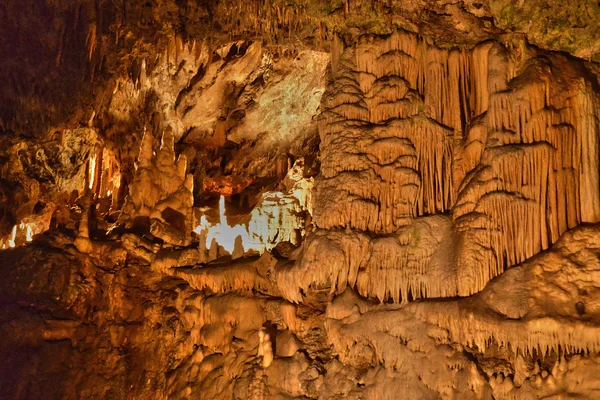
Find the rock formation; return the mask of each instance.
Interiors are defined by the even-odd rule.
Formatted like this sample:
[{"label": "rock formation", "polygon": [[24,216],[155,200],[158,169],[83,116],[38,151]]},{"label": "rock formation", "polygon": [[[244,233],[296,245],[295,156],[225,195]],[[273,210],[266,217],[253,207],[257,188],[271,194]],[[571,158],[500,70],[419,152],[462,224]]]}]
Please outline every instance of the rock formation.
[{"label": "rock formation", "polygon": [[247,222],[234,225],[230,225],[225,214],[225,203],[222,194],[219,201],[219,221],[211,225],[203,214],[200,218],[200,223],[194,230],[199,236],[199,244],[201,257],[200,261],[204,263],[215,260],[220,255],[228,254],[235,258],[239,257],[251,251],[261,253],[273,249],[278,243],[288,243],[298,246],[306,233],[306,218],[311,216],[312,208],[312,195],[313,179],[303,177],[304,159],[298,159],[289,171],[283,182],[285,192],[270,191],[263,193],[251,213]]},{"label": "rock formation", "polygon": [[192,229],[193,183],[192,175],[187,173],[187,158],[183,155],[176,158],[174,148],[174,139],[172,130],[166,130],[162,136],[160,148],[156,153],[153,149],[153,137],[150,131],[146,131],[143,136],[135,172],[135,176],[130,186],[128,195],[122,210],[121,219],[126,227],[133,227],[138,219],[142,225],[145,221],[150,224],[150,230],[153,235],[172,245],[184,246],[191,242],[190,235]]},{"label": "rock formation", "polygon": [[[580,224],[600,222],[600,192],[598,162],[598,94],[592,90],[593,83],[575,77],[575,69],[558,56],[538,56],[532,49],[511,52],[497,44],[485,43],[469,51],[443,50],[430,46],[413,34],[397,33],[386,39],[368,39],[342,53],[321,115],[322,167],[315,189],[315,224],[337,245],[325,245],[315,252],[327,259],[326,251],[340,255],[330,274],[323,275],[321,264],[304,258],[299,268],[304,288],[314,282],[344,289],[347,282],[362,293],[384,300],[468,295],[479,292],[490,279],[552,245],[562,234]],[[439,235],[451,228],[446,240],[425,238],[424,246],[418,245],[425,218]],[[444,262],[429,259],[440,243],[444,247]],[[364,232],[400,237],[374,240],[364,236]],[[321,240],[309,242],[308,247],[322,245]],[[569,85],[563,79],[570,75]]]},{"label": "rock formation", "polygon": [[567,3],[487,1],[255,1],[24,1],[8,0],[0,9],[0,133],[0,354],[0,399],[505,399],[600,398],[600,47],[594,34],[600,12],[596,2]]}]

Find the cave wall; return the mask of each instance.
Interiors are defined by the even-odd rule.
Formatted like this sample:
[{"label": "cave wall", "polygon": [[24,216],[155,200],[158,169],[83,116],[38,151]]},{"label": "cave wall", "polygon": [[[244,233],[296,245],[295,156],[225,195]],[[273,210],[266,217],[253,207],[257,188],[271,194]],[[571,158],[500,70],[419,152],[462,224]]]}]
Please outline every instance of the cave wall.
[{"label": "cave wall", "polygon": [[[0,332],[5,339],[0,345],[0,398],[230,399],[445,398],[598,398],[600,387],[600,141],[598,44],[592,33],[598,7],[593,1],[547,15],[556,5],[541,1],[514,4],[505,2],[349,1],[269,1],[27,2],[28,9],[11,0],[0,6],[0,55],[3,88],[0,92]],[[546,29],[541,17],[553,20],[554,31]]]},{"label": "cave wall", "polygon": [[[600,195],[598,164],[598,109],[597,80],[587,81],[580,66],[559,55],[542,54],[526,46],[511,48],[487,41],[469,50],[446,50],[433,47],[413,34],[397,33],[386,39],[366,38],[341,54],[320,115],[321,171],[315,186],[315,225],[324,231],[306,248],[332,242],[316,252],[321,259],[305,260],[299,267],[303,290],[313,283],[356,287],[360,293],[380,300],[462,296],[478,292],[494,277],[546,249],[568,230],[584,223],[599,223]],[[327,249],[341,257],[328,277],[319,273],[321,261],[329,258]]]}]

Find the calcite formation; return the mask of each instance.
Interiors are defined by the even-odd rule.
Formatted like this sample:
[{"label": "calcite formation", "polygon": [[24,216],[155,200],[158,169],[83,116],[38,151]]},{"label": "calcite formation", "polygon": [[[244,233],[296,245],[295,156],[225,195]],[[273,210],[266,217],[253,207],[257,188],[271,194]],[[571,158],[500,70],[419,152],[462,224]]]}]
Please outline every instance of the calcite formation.
[{"label": "calcite formation", "polygon": [[98,198],[105,198],[110,199],[109,209],[118,209],[122,200],[119,198],[121,186],[121,179],[120,166],[115,155],[111,150],[104,148],[100,148],[90,156],[88,162],[87,183],[87,188]]},{"label": "calcite formation", "polygon": [[466,1],[220,1],[37,2],[7,0],[0,11],[0,112],[0,399],[465,399],[600,398],[600,71],[597,40],[590,36],[600,11],[593,3],[565,5],[551,17],[544,2]]},{"label": "calcite formation", "polygon": [[187,173],[187,158],[183,155],[176,157],[174,149],[174,138],[172,130],[166,130],[163,134],[159,151],[153,152],[153,137],[151,131],[146,131],[143,136],[134,179],[130,186],[128,195],[122,210],[121,220],[127,226],[134,226],[136,218],[145,218],[152,224],[151,229],[153,234],[169,243],[176,245],[185,245],[191,241],[190,235],[192,230],[193,216],[192,210],[193,202],[193,184],[192,175]]},{"label": "calcite formation", "polygon": [[[322,170],[315,187],[315,223],[325,237],[334,236],[334,242],[363,240],[365,231],[381,235],[403,235],[403,231],[417,229],[422,219],[432,215],[445,215],[434,229],[443,233],[450,217],[452,234],[440,244],[448,246],[445,262],[429,261],[437,243],[415,251],[401,249],[404,240],[383,239],[364,254],[356,251],[357,244],[328,246],[314,240],[307,246],[321,246],[316,252],[322,257],[336,253],[339,264],[326,276],[318,262],[298,265],[304,288],[313,282],[343,289],[347,282],[363,293],[383,300],[469,295],[480,291],[491,278],[547,248],[569,229],[581,224],[600,221],[600,193],[598,163],[598,94],[592,90],[593,83],[577,77],[577,67],[559,56],[539,56],[530,48],[512,50],[488,42],[469,50],[441,50],[411,34],[399,32],[385,39],[367,38],[341,53],[321,116]],[[356,276],[359,269],[364,270],[363,280]]]}]

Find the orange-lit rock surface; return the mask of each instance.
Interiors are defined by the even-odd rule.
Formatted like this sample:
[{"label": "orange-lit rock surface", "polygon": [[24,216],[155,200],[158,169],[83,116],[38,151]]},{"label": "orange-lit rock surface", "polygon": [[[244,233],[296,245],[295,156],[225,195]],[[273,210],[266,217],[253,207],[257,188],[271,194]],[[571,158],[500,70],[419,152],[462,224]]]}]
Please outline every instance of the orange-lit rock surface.
[{"label": "orange-lit rock surface", "polygon": [[[492,277],[546,249],[568,230],[582,223],[595,223],[600,221],[598,94],[592,89],[595,83],[576,77],[580,68],[558,55],[538,55],[533,48],[510,49],[487,42],[467,51],[437,49],[411,33],[396,33],[386,39],[367,38],[341,54],[321,115],[321,173],[316,182],[314,224],[321,229],[318,238],[309,242],[307,252],[315,245],[315,257],[338,261],[328,274],[317,259],[302,259],[291,274],[301,274],[300,287],[306,289],[311,283],[330,285],[333,290],[343,290],[348,282],[362,294],[379,300],[463,296],[479,292]],[[373,238],[363,235],[368,232],[382,236]]]},{"label": "orange-lit rock surface", "polygon": [[0,278],[0,399],[469,399],[600,398],[600,69],[595,31],[600,10],[594,2],[550,4],[539,0],[509,4],[505,1],[243,1],[8,1],[0,6]]},{"label": "orange-lit rock surface", "polygon": [[203,183],[203,192],[208,195],[220,195],[229,196],[238,194],[248,187],[253,182],[251,178],[227,175],[229,176],[209,178],[211,177],[204,178]]},{"label": "orange-lit rock surface", "polygon": [[[133,181],[130,186],[121,215],[121,221],[127,226],[131,227],[136,223],[136,219],[146,219],[151,225],[152,234],[174,245],[184,245],[190,242],[189,236],[192,228],[193,184],[192,174],[187,174],[187,160],[184,155],[176,156],[174,150],[174,138],[171,130],[166,130],[162,136],[160,147],[157,152],[152,149],[154,141],[151,131],[146,131],[143,136]],[[167,229],[153,229],[158,224],[167,224],[174,230],[179,232],[182,239],[175,239],[173,235],[166,234]]]}]

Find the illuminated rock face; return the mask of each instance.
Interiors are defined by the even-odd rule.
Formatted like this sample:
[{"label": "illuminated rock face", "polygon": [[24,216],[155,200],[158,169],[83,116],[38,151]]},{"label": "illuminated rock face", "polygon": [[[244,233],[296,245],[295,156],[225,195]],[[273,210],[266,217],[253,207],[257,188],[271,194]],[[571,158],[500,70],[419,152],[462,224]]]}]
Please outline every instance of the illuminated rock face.
[{"label": "illuminated rock face", "polygon": [[[104,163],[95,156],[102,153],[96,130],[89,128],[66,129],[62,127],[50,133],[48,140],[32,143],[11,139],[4,141],[0,153],[0,157],[6,160],[0,168],[0,178],[5,182],[12,182],[7,186],[1,185],[2,211],[0,215],[0,248],[9,248],[22,245],[32,240],[34,236],[49,230],[53,213],[68,212],[71,205],[69,199],[73,200],[85,191],[89,184],[90,170],[94,165],[94,171],[99,171]],[[118,171],[114,156],[106,151],[104,166],[113,163],[110,171]],[[101,180],[97,177],[97,189]]]},{"label": "illuminated rock face", "polygon": [[[559,56],[539,56],[530,48],[510,50],[498,44],[484,43],[471,50],[441,50],[409,33],[397,33],[386,39],[366,38],[341,53],[323,104],[320,124],[322,168],[315,185],[314,222],[321,232],[308,242],[306,252],[318,258],[298,260],[297,268],[281,276],[282,282],[300,282],[300,287],[292,287],[288,298],[298,301],[297,290],[313,284],[330,286],[332,291],[344,290],[347,283],[366,296],[394,300],[429,297],[466,296],[480,291],[490,279],[552,245],[560,235],[582,223],[600,222],[598,94],[593,90],[593,83],[579,76],[578,67]],[[383,239],[365,237],[364,233],[392,236]],[[332,270],[324,272],[322,259]]]},{"label": "illuminated rock face", "polygon": [[34,235],[41,233],[48,229],[49,221],[49,216],[47,215],[45,221],[36,221],[37,223],[23,223],[13,226],[10,234],[6,238],[0,239],[0,250],[2,250],[16,247],[14,246],[25,244],[32,241]]},{"label": "illuminated rock face", "polygon": [[252,179],[247,177],[240,177],[228,175],[228,176],[216,178],[205,177],[203,180],[203,194],[213,195],[216,194],[228,196],[240,193],[252,183]]},{"label": "illuminated rock face", "polygon": [[[230,185],[224,185],[229,190],[242,190],[248,179],[262,177],[284,177],[288,169],[288,154],[302,158],[307,140],[315,136],[316,127],[313,121],[325,89],[329,56],[328,52],[311,50],[295,51],[295,57],[277,57],[277,52],[262,45],[260,41],[244,40],[226,44],[213,49],[203,40],[185,42],[180,35],[171,36],[163,53],[158,54],[155,61],[143,61],[129,79],[120,79],[111,98],[107,113],[116,131],[120,125],[134,125],[139,119],[139,111],[150,104],[154,106],[153,114],[147,118],[147,128],[157,135],[165,129],[171,129],[177,144],[190,146],[199,158],[206,157],[198,166],[198,170],[209,169],[211,153],[227,145],[234,148],[221,176],[196,177],[196,185],[208,193],[229,194],[219,190],[220,178],[233,180]],[[115,134],[131,134],[119,131]]]},{"label": "illuminated rock face", "polygon": [[[153,148],[153,138],[150,131],[146,131],[143,136],[134,179],[129,188],[129,194],[125,200],[123,208],[122,221],[128,226],[133,226],[136,218],[146,218],[150,221],[157,220],[163,223],[172,224],[175,229],[179,229],[184,239],[182,243],[172,243],[178,245],[189,243],[192,228],[193,184],[192,175],[186,174],[187,166],[187,158],[183,155],[176,157],[174,149],[174,139],[172,130],[168,130],[163,133],[160,148],[155,154]],[[173,210],[174,216],[180,216],[181,225],[168,220],[168,210]],[[157,229],[155,233],[164,232]],[[162,238],[168,241],[167,236]]]}]

